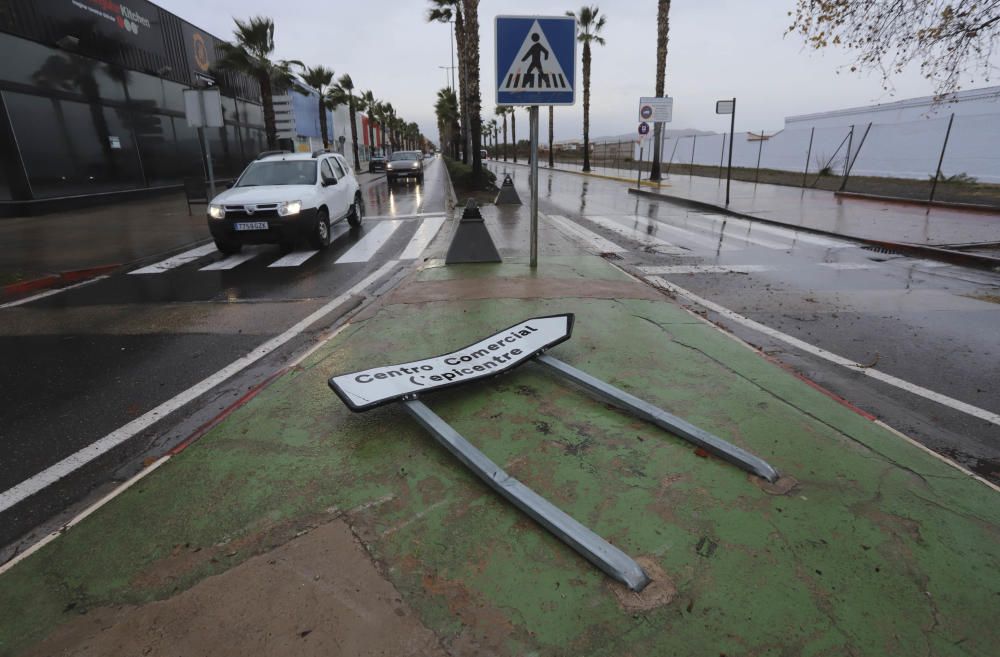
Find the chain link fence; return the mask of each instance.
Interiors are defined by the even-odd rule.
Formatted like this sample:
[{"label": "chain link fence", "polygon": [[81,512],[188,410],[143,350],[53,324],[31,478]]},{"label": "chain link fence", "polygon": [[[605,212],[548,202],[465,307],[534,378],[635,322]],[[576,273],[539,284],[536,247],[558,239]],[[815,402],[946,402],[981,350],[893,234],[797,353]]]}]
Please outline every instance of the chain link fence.
[{"label": "chain link fence", "polygon": [[[732,179],[743,181],[804,187],[918,201],[930,201],[965,204],[1000,209],[1000,117],[996,114],[980,115],[955,115],[889,124],[864,124],[851,126],[783,130],[773,134],[736,132],[732,147]],[[725,178],[730,136],[724,133],[664,138],[660,171],[665,175],[689,175]],[[594,172],[624,178],[648,177],[652,159],[651,144],[642,150],[631,140],[601,140],[591,143],[590,164]],[[551,157],[556,167],[580,170],[584,161],[582,148],[556,145]],[[550,158],[546,145],[541,145],[540,164],[546,166]],[[528,162],[527,148],[518,148],[518,160]],[[509,145],[508,157],[513,157],[514,147]],[[495,155],[502,158],[502,146]]]}]

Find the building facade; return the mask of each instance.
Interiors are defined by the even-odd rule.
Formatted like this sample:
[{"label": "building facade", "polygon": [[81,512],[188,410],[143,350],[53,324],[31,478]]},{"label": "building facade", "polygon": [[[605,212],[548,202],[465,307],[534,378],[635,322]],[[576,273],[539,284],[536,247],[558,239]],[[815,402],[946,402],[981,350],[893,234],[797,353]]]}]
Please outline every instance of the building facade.
[{"label": "building facade", "polygon": [[139,0],[0,0],[0,154],[0,216],[26,214],[72,199],[126,197],[146,191],[179,186],[185,177],[204,177],[205,163],[198,132],[185,121],[183,90],[196,85],[215,84],[221,88],[225,127],[205,129],[217,178],[235,177],[266,145],[259,89],[253,78],[216,70],[220,40],[152,3]]}]

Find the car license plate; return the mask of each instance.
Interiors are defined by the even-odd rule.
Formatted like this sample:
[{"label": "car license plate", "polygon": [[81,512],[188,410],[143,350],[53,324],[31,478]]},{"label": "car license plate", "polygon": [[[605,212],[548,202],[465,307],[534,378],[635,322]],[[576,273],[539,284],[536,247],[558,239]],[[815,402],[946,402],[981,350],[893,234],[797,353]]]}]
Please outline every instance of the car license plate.
[{"label": "car license plate", "polygon": [[234,224],[235,231],[239,231],[267,230],[269,227],[267,222],[238,222]]}]

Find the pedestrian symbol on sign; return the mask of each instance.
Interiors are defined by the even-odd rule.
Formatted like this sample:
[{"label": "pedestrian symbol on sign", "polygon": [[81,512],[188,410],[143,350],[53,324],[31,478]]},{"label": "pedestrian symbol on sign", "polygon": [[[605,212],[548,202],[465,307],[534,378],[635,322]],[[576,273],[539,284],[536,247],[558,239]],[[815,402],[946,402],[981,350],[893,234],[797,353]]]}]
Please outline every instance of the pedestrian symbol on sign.
[{"label": "pedestrian symbol on sign", "polygon": [[551,47],[537,21],[532,26],[503,78],[499,91],[504,92],[520,92],[528,90],[550,89],[561,91],[571,91],[571,86],[556,57],[551,56]]}]

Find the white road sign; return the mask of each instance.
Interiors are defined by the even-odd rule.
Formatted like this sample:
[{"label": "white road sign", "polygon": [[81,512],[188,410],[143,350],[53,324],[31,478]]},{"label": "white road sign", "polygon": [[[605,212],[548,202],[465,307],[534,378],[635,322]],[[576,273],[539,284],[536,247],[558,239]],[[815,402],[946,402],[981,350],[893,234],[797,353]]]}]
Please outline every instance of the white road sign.
[{"label": "white road sign", "polygon": [[639,120],[645,122],[672,122],[672,109],[673,99],[669,97],[640,97],[639,110]]},{"label": "white road sign", "polygon": [[574,318],[573,313],[528,319],[462,349],[446,354],[396,365],[382,366],[332,377],[328,382],[331,388],[352,411],[362,411],[429,391],[457,385],[496,375],[509,370],[532,358],[541,351],[566,340],[571,336]]},{"label": "white road sign", "polygon": [[734,100],[719,100],[716,104],[716,114],[732,114],[734,111]]},{"label": "white road sign", "polygon": [[188,125],[192,127],[223,127],[224,125],[220,91],[218,87],[200,89],[185,89],[183,93],[185,104],[185,113]]}]

